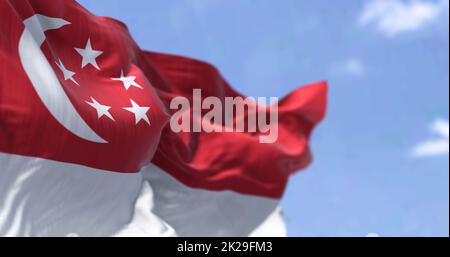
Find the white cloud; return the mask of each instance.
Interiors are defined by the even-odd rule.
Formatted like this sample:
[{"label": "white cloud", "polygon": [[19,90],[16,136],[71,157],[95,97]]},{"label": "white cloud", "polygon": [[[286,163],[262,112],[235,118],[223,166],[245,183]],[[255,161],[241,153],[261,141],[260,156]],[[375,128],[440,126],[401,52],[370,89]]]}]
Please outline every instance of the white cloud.
[{"label": "white cloud", "polygon": [[449,0],[370,0],[366,5],[359,19],[360,24],[364,26],[373,25],[377,28],[376,29],[387,37],[393,37],[405,32],[412,32],[423,28],[439,19],[444,13],[448,14]]},{"label": "white cloud", "polygon": [[431,127],[432,132],[439,136],[433,139],[430,139],[416,146],[413,151],[413,155],[416,157],[425,157],[436,156],[449,155],[449,121],[440,119],[434,122]]},{"label": "white cloud", "polygon": [[334,66],[332,70],[332,73],[336,75],[348,75],[352,76],[357,77],[364,75],[365,71],[365,67],[361,60],[360,60],[356,58],[351,58],[335,65]]}]

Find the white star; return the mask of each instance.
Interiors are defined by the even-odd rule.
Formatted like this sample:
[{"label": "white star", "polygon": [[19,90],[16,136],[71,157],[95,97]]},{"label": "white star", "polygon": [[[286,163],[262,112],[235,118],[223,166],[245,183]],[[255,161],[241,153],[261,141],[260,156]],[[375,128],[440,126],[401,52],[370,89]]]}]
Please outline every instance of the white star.
[{"label": "white star", "polygon": [[150,108],[151,107],[142,107],[140,106],[132,100],[130,99],[132,106],[133,107],[123,108],[124,109],[135,114],[136,126],[142,119],[150,125],[150,122],[148,117],[146,113],[147,113]]},{"label": "white star", "polygon": [[127,90],[132,86],[142,89],[143,89],[140,85],[135,82],[136,77],[135,76],[131,76],[125,77],[122,69],[121,73],[120,78],[112,78],[112,80],[118,81],[122,81],[123,84],[126,90]]},{"label": "white star", "polygon": [[85,49],[77,48],[74,49],[82,56],[82,66],[80,67],[84,68],[86,65],[90,64],[96,68],[96,69],[100,70],[100,69],[95,59],[103,53],[102,51],[93,50],[91,44],[90,38],[89,38],[86,45]]},{"label": "white star", "polygon": [[56,64],[62,72],[64,77],[64,80],[70,80],[74,83],[79,86],[79,85],[75,80],[73,77],[75,74],[75,72],[73,72],[65,68],[65,67],[61,61],[62,60],[58,59],[59,62],[56,62]]},{"label": "white star", "polygon": [[96,109],[98,115],[98,119],[99,119],[103,116],[106,116],[112,120],[115,121],[111,114],[110,115],[109,109],[111,109],[111,107],[109,106],[103,105],[99,103],[92,97],[91,98],[91,102],[86,101],[87,105],[88,104],[95,109]]}]

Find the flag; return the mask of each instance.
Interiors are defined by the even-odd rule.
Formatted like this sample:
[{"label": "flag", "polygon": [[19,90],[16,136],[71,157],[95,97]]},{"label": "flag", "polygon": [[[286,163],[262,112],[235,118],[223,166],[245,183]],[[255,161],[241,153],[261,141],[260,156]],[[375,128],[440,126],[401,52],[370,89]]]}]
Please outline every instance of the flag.
[{"label": "flag", "polygon": [[[257,110],[268,110],[267,117],[277,110],[277,138],[270,143],[264,144],[257,139],[267,135],[265,130],[226,132],[227,126],[223,124],[215,125],[217,132],[195,131],[175,131],[172,126],[173,118],[178,112],[170,106],[173,101],[182,97],[195,107],[195,89],[203,93],[197,98],[203,102],[212,97],[222,103],[228,98],[245,98],[231,88],[212,65],[193,59],[141,50],[131,37],[125,24],[110,18],[95,16],[74,1],[54,0],[4,0],[0,5],[0,235],[13,236],[175,236],[220,236],[285,235],[279,204],[289,177],[293,172],[305,168],[311,161],[309,142],[312,130],[324,118],[326,101],[326,82],[315,83],[295,91],[280,101],[276,109],[254,103]],[[188,108],[191,127],[200,127],[204,122],[204,112],[195,117],[195,108]],[[239,116],[232,117],[232,125],[238,122]],[[247,110],[243,118],[250,116]]]}]

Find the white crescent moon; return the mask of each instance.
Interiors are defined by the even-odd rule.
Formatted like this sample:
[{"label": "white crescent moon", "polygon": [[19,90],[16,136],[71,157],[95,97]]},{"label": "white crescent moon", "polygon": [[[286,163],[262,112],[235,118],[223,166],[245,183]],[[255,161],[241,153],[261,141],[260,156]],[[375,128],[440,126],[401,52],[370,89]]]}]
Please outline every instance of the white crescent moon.
[{"label": "white crescent moon", "polygon": [[25,20],[24,21],[25,29],[20,39],[18,48],[20,59],[24,69],[37,93],[46,107],[57,120],[62,125],[68,130],[79,137],[92,142],[101,143],[108,143],[99,136],[89,127],[76,110],[64,90],[51,66],[47,60],[40,47],[44,42],[46,38],[44,32],[48,30],[57,29],[69,24],[70,22],[57,18],[49,17],[37,14]]}]

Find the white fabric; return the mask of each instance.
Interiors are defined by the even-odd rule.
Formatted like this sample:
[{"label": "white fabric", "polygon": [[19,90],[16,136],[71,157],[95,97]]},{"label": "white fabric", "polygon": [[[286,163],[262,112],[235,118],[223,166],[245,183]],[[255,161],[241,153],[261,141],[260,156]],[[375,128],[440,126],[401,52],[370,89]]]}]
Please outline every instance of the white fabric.
[{"label": "white fabric", "polygon": [[152,164],[143,170],[144,179],[150,181],[154,196],[153,214],[163,218],[175,230],[179,236],[247,236],[251,234],[254,236],[286,236],[286,232],[280,211],[276,208],[279,204],[279,200],[270,199],[261,197],[244,195],[230,191],[223,191],[217,192],[190,188],[181,183],[159,168]]},{"label": "white fabric", "polygon": [[278,201],[261,197],[247,196],[228,191],[218,192],[194,189],[185,186],[160,169],[152,165],[137,174],[121,174],[94,169],[79,165],[63,163],[44,159],[0,153],[0,236],[177,236],[284,236],[286,232],[278,207]]}]

